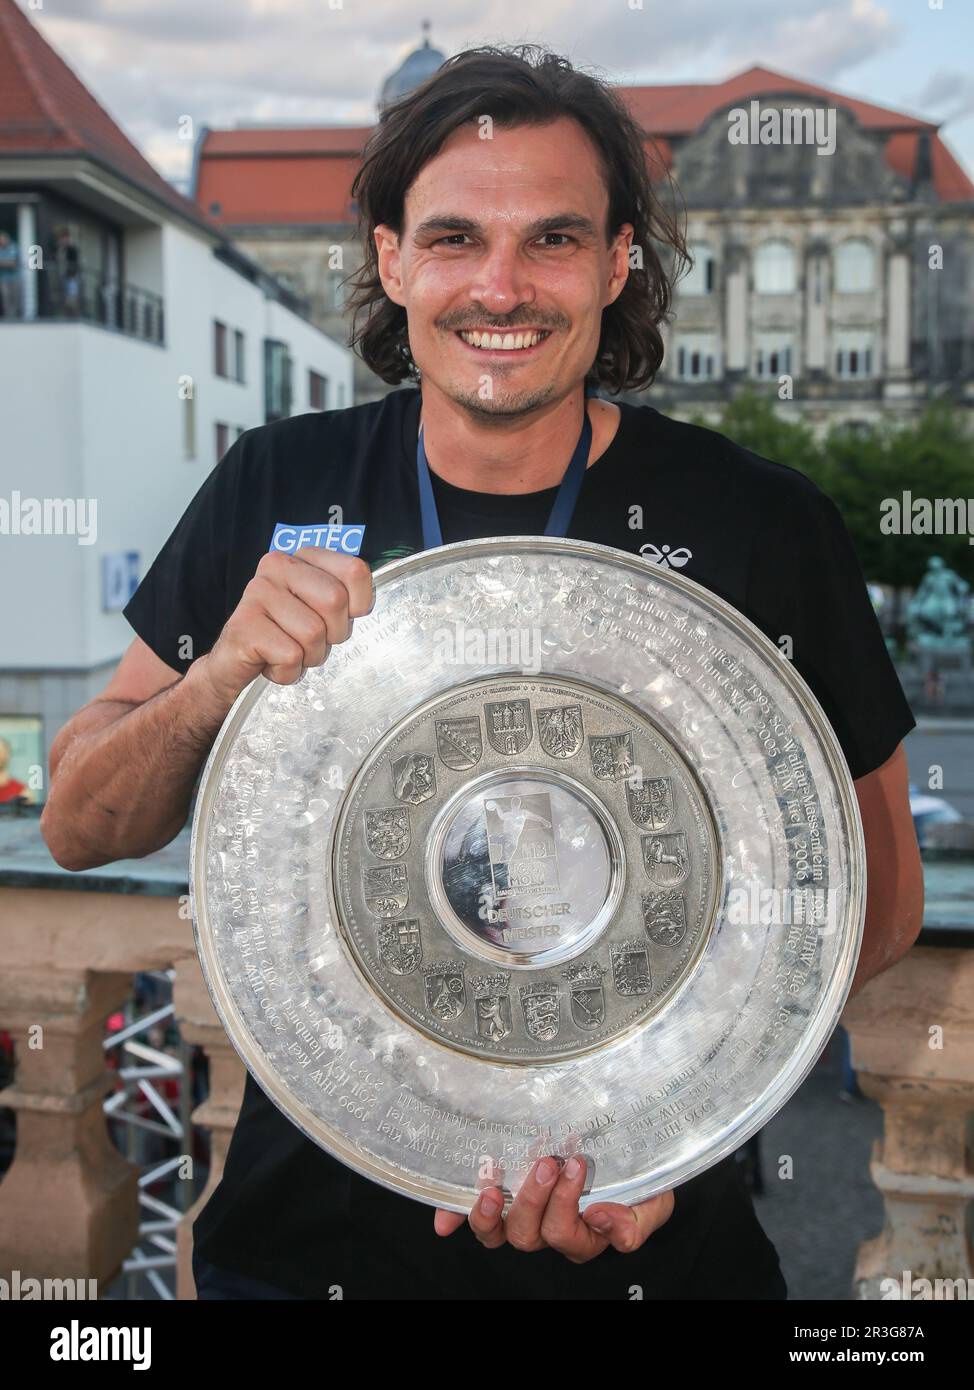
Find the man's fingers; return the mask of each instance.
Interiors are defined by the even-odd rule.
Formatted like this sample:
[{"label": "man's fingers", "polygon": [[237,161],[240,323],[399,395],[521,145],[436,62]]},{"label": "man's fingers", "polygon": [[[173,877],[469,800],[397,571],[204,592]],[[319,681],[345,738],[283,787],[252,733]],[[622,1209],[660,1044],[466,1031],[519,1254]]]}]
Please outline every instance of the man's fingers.
[{"label": "man's fingers", "polygon": [[504,1198],[501,1189],[495,1186],[484,1188],[467,1219],[478,1240],[487,1248],[495,1248],[505,1243],[506,1237],[503,1213]]},{"label": "man's fingers", "polygon": [[304,654],[303,665],[304,669],[320,665],[324,662],[327,651],[333,642],[342,640],[347,621],[334,622],[330,631],[326,618],[291,590],[281,589],[262,577],[256,577],[250,588],[250,596],[256,605],[260,605],[265,615],[299,644]]},{"label": "man's fingers", "polygon": [[534,1251],[544,1248],[546,1242],[541,1233],[541,1223],[550,1197],[559,1177],[560,1167],[558,1160],[552,1156],[545,1156],[536,1161],[522,1184],[510,1208],[506,1221],[507,1240],[517,1249],[524,1251]]},{"label": "man's fingers", "polygon": [[586,1182],[587,1166],[584,1158],[577,1154],[566,1163],[552,1191],[541,1221],[540,1233],[546,1244],[577,1264],[586,1261],[601,1253],[606,1247],[606,1239],[582,1220],[579,1213],[579,1201]]},{"label": "man's fingers", "polygon": [[331,644],[346,641],[349,635],[351,597],[342,579],[334,573],[298,557],[270,551],[260,562],[252,584],[267,611],[279,621],[278,614],[287,611],[282,605],[291,595],[310,611],[307,616],[326,625]]},{"label": "man's fingers", "polygon": [[348,612],[352,618],[364,615],[371,611],[376,596],[371,569],[366,561],[356,556],[340,555],[321,547],[303,547],[294,554],[295,559],[321,569],[341,582],[345,587],[349,596]]},{"label": "man's fingers", "polygon": [[583,1222],[621,1253],[629,1253],[638,1249],[652,1233],[668,1221],[674,1209],[675,1199],[672,1191],[667,1191],[634,1206],[601,1203],[585,1210]]},{"label": "man's fingers", "polygon": [[468,1219],[464,1213],[457,1213],[444,1209],[436,1209],[434,1217],[434,1229],[439,1236],[447,1236],[455,1232]]}]

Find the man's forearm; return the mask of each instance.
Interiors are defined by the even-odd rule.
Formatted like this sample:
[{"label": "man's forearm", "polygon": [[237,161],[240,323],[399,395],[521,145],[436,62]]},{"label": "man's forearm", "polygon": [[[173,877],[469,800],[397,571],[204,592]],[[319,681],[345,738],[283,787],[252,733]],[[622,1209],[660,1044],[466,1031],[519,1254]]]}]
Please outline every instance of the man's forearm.
[{"label": "man's forearm", "polygon": [[57,862],[72,870],[94,867],[120,858],[140,857],[167,844],[184,825],[196,779],[230,707],[218,697],[205,680],[202,657],[185,676],[141,704],[131,705],[116,701],[96,701],[78,714],[64,730],[65,748],[53,768],[51,789],[41,821],[41,830]]}]

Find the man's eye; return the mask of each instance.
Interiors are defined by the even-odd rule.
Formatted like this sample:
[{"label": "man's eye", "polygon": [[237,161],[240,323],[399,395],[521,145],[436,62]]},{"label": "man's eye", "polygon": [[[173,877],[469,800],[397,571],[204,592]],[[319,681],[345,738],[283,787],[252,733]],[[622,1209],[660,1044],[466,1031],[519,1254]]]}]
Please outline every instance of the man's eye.
[{"label": "man's eye", "polygon": [[[541,239],[543,240],[549,237],[560,237],[562,244],[569,242],[571,239],[567,234],[555,233],[545,233]],[[553,247],[550,249],[560,249],[557,247]]]},{"label": "man's eye", "polygon": [[468,235],[459,233],[457,234],[452,234],[446,237],[440,238],[435,244],[455,243]]}]

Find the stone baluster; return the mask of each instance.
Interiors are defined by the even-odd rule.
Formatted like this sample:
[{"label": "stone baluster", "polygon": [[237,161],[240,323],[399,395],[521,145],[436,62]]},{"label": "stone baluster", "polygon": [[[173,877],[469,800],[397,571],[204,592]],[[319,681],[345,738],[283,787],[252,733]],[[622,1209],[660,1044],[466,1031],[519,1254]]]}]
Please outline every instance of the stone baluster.
[{"label": "stone baluster", "polygon": [[0,974],[0,1018],[14,1039],[16,1066],[14,1084],[0,1092],[0,1104],[16,1110],[17,1136],[13,1163],[0,1184],[0,1277],[7,1279],[18,1269],[21,1278],[97,1280],[100,1293],[115,1276],[138,1237],[137,1171],[112,1144],[102,1106],[112,1083],[102,1046],[106,1017],[120,1007],[133,988],[130,974],[54,969],[36,963],[32,966],[6,966]]},{"label": "stone baluster", "polygon": [[177,1234],[177,1299],[184,1300],[196,1298],[192,1271],[192,1224],[220,1181],[227,1151],[242,1099],[245,1071],[214,1010],[197,960],[196,956],[183,958],[177,963],[173,997],[182,1038],[188,1044],[201,1046],[206,1054],[209,1066],[209,1096],[193,1113],[193,1123],[210,1129],[211,1153],[208,1179],[205,1189],[180,1222]]},{"label": "stone baluster", "polygon": [[[974,1179],[970,1143],[974,1110],[974,950],[917,945],[901,962],[874,979],[847,1004],[842,1020],[851,1036],[852,1059],[862,1091],[883,1106],[885,1134],[874,1146],[870,1172],[885,1201],[884,1231],[861,1246],[854,1279],[856,1296],[863,1299],[894,1297],[893,1284],[902,1290],[908,1277],[913,1296],[937,1297],[936,1280],[970,1280],[974,1274],[970,1236]],[[928,1293],[919,1280],[931,1281]]]}]

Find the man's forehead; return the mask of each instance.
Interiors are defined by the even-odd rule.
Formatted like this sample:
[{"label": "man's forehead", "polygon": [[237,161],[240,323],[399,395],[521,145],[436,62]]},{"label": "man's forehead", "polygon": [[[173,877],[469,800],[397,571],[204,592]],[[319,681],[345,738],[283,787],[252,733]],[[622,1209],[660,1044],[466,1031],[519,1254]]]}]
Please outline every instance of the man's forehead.
[{"label": "man's forehead", "polygon": [[416,202],[463,190],[475,197],[480,191],[496,196],[508,190],[531,188],[539,195],[561,196],[568,190],[597,195],[603,184],[597,153],[580,126],[572,120],[561,120],[542,126],[493,127],[491,138],[480,138],[480,127],[467,125],[454,132],[440,151],[421,169],[407,191],[406,202]]}]

